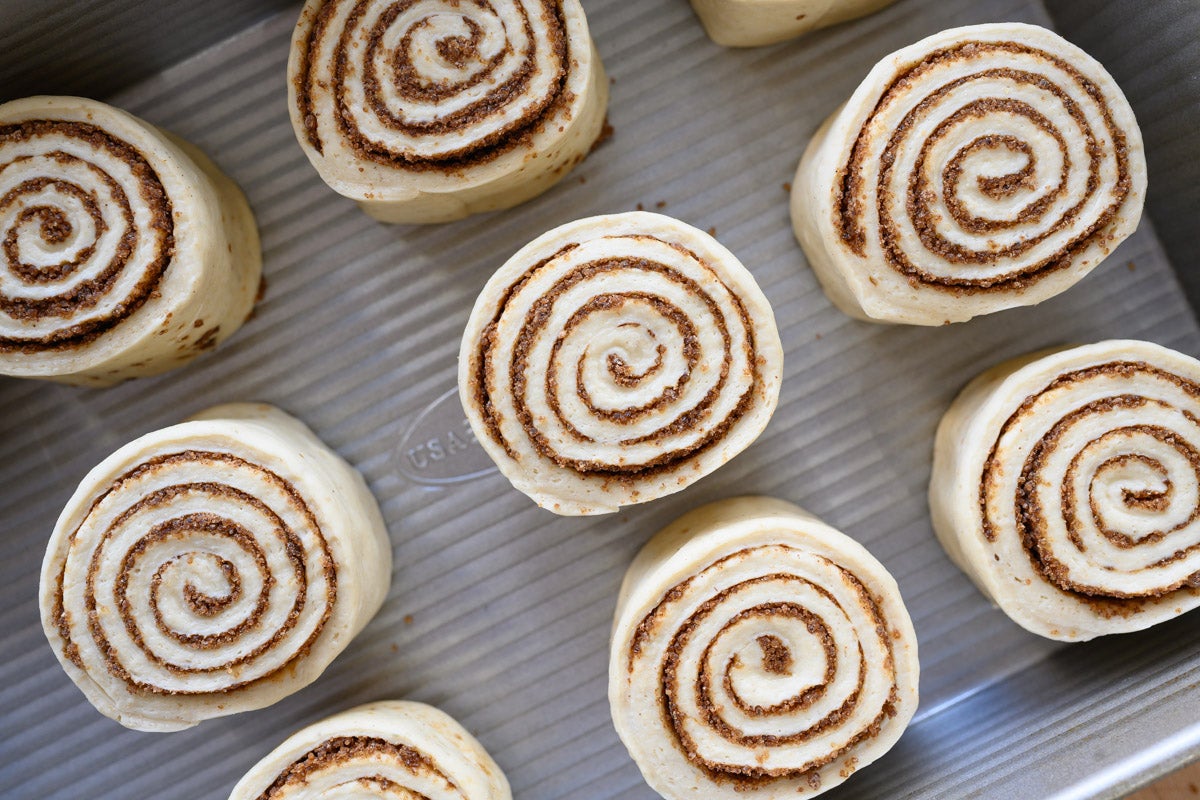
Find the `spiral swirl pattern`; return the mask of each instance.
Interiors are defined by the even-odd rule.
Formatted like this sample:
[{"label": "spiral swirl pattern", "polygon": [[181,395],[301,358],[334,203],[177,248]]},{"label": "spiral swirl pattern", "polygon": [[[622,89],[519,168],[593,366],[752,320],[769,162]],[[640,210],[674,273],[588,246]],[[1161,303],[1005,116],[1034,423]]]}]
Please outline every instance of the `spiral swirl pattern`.
[{"label": "spiral swirl pattern", "polygon": [[944,32],[884,59],[811,145],[798,174],[792,212],[801,242],[834,300],[858,316],[890,321],[939,324],[1016,305],[1035,303],[1070,286],[1092,268],[1137,226],[1145,189],[1145,165],[1137,123],[1120,90],[1099,64],[1049,31],[1026,25],[983,25]]},{"label": "spiral swirl pattern", "polygon": [[31,97],[0,104],[0,373],[91,385],[108,385],[130,377],[162,372],[210,349],[232,333],[248,316],[259,286],[261,260],[255,222],[241,191],[199,151],[121,110],[81,97]]},{"label": "spiral swirl pattern", "polygon": [[[334,110],[340,131],[364,157],[405,166],[478,157],[490,149],[513,145],[512,133],[537,121],[560,96],[564,85],[568,53],[565,24],[555,4],[538,0],[519,2],[419,0],[415,2],[324,3],[318,13],[306,52],[319,51],[323,37],[334,36]],[[320,153],[323,148],[313,109],[314,66],[307,62],[302,72],[305,87],[299,99],[310,143]],[[353,6],[342,24],[330,25],[346,5]]]},{"label": "spiral swirl pattern", "polygon": [[652,540],[629,572],[618,612],[610,677],[610,695],[619,732],[650,784],[666,797],[683,797],[681,787],[705,786],[704,796],[790,797],[799,790],[828,789],[892,746],[915,708],[916,659],[911,625],[890,575],[860,546],[789,504],[762,498],[745,498],[714,504],[689,514]]},{"label": "spiral swirl pattern", "polygon": [[317,723],[293,735],[259,763],[235,787],[230,800],[268,800],[366,797],[398,800],[512,800],[506,778],[480,744],[452,718],[432,707],[410,702],[378,702],[347,711]]},{"label": "spiral swirl pattern", "polygon": [[[498,179],[509,186],[492,187],[524,195],[519,186],[534,177],[517,173],[536,172],[557,179],[584,155],[599,134],[607,92],[597,79],[602,76],[578,0],[309,0],[297,28],[291,65],[293,117],[301,142],[326,180],[337,190],[361,200],[368,211],[390,221],[434,221],[456,212],[445,199],[416,198],[425,208],[413,206],[414,194],[470,191]],[[540,153],[546,164],[525,166]],[[466,204],[483,201],[482,196],[462,198]]]},{"label": "spiral swirl pattern", "polygon": [[4,267],[0,277],[0,351],[26,351],[77,346],[118,325],[142,305],[159,284],[174,248],[172,204],[156,172],[137,148],[97,126],[81,122],[43,119],[0,125],[0,251]]},{"label": "spiral swirl pattern", "polygon": [[471,316],[460,359],[460,388],[473,428],[514,484],[545,506],[561,513],[596,513],[679,489],[739,452],[764,428],[777,400],[782,353],[769,305],[745,268],[706,234],[669,218],[649,213],[587,219],[552,231],[518,253],[487,284]]},{"label": "spiral swirl pattern", "polygon": [[[156,445],[149,453],[138,445],[120,471],[100,484],[81,487],[86,504],[68,508],[52,543],[42,590],[49,593],[48,631],[58,643],[62,659],[115,704],[119,720],[132,727],[185,727],[201,718],[234,711],[242,703],[265,704],[250,695],[277,691],[271,683],[293,681],[330,627],[343,628],[343,618],[333,619],[339,602],[338,524],[276,463],[276,454],[244,446],[232,452],[218,434],[189,440],[179,434],[204,423],[184,423],[171,436],[155,435]],[[300,424],[271,411],[267,424],[298,428]]]},{"label": "spiral swirl pattern", "polygon": [[[1108,342],[1062,352],[1022,365],[1002,365],[976,382],[977,389],[948,412],[943,439],[985,413],[1005,414],[997,428],[973,432],[962,455],[940,449],[931,495],[942,520],[938,535],[955,538],[952,551],[1016,621],[1053,638],[1074,639],[1144,627],[1200,603],[1200,364],[1177,353],[1143,342]],[[953,498],[944,471],[959,467],[981,476],[971,498]],[[955,514],[964,526],[955,535],[950,515]]]}]

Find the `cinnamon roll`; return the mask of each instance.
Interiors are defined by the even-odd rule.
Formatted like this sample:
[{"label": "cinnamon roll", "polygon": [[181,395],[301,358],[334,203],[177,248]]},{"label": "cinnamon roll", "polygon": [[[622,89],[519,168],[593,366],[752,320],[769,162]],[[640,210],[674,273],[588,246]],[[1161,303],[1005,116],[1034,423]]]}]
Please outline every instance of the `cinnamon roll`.
[{"label": "cinnamon roll", "polygon": [[814,30],[864,16],[890,5],[894,0],[690,0],[693,8],[711,39],[718,44],[731,47],[749,47],[773,44],[797,37]]},{"label": "cinnamon roll", "polygon": [[1067,289],[1093,269],[1138,226],[1146,188],[1146,166],[1138,124],[1120,88],[1098,62],[1052,32],[1036,26],[1008,23],[971,26],[944,31],[888,56],[875,67],[846,104],[824,123],[805,152],[792,187],[791,210],[795,232],[829,298],[845,313],[866,320],[937,326],[1016,306],[1037,304]]},{"label": "cinnamon roll", "polygon": [[295,733],[252,768],[234,789],[229,800],[277,800],[309,798],[372,797],[417,800],[512,800],[507,778],[479,742],[456,721],[436,708],[416,702],[386,701],[364,705],[329,717]]},{"label": "cinnamon roll", "polygon": [[288,72],[290,114],[301,146],[326,183],[380,221],[395,223],[429,223],[455,220],[480,212],[512,207],[547,190],[586,157],[603,129],[609,87],[579,0],[307,0],[294,34]]},{"label": "cinnamon roll", "polygon": [[380,512],[362,477],[299,421],[267,405],[235,404],[215,407],[183,423],[148,434],[117,450],[88,474],[58,519],[43,565],[40,590],[43,628],[63,668],[100,712],[133,729],[161,732],[188,728],[205,719],[268,706],[313,681],[375,614],[389,589],[392,551]]},{"label": "cinnamon roll", "polygon": [[829,790],[884,754],[900,737],[917,707],[918,666],[916,637],[894,579],[862,546],[793,505],[769,498],[747,497],[713,503],[686,514],[651,539],[632,564],[622,586],[615,619],[609,670],[609,697],[616,730],[650,786],[668,800],[701,797],[711,800],[787,798]]},{"label": "cinnamon roll", "polygon": [[459,391],[476,437],[512,484],[545,508],[564,515],[600,514],[676,492],[711,472],[748,447],[764,429],[776,405],[781,382],[782,348],[770,306],[748,270],[712,237],[671,217],[634,212],[583,219],[554,229],[520,250],[489,280],[471,312],[459,357]]},{"label": "cinnamon roll", "polygon": [[0,374],[98,386],[171,369],[212,348],[232,334],[248,316],[260,284],[261,256],[257,231],[250,208],[237,186],[197,149],[117,108],[83,98],[42,96],[0,104],[0,327]]},{"label": "cinnamon roll", "polygon": [[1200,606],[1200,361],[1160,346],[1142,341],[1108,341],[1046,354],[1035,354],[1000,364],[970,382],[939,424],[929,496],[935,532],[951,558],[1002,611],[1027,630],[1053,639],[1081,641],[1101,635],[1142,629]]}]

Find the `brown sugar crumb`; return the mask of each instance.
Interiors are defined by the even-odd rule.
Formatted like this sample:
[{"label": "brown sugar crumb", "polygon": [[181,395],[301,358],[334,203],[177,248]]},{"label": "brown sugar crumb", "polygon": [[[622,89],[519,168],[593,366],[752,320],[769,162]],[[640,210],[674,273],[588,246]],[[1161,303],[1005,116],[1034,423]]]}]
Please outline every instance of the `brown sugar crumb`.
[{"label": "brown sugar crumb", "polygon": [[612,138],[615,132],[615,128],[610,124],[606,118],[598,136],[590,148],[589,153],[593,152],[606,143]]},{"label": "brown sugar crumb", "polygon": [[586,176],[579,176],[578,181],[581,185],[586,184],[587,180]]},{"label": "brown sugar crumb", "polygon": [[793,663],[793,656],[784,642],[776,636],[767,634],[759,636],[756,640],[763,653],[763,668],[769,673],[781,675],[790,674]]},{"label": "brown sugar crumb", "polygon": [[1131,261],[1127,264],[1127,269],[1131,272],[1137,271],[1136,270],[1136,266],[1135,262]]},{"label": "brown sugar crumb", "polygon": [[792,184],[789,182],[783,182],[782,187],[783,191],[790,193],[792,189]]},{"label": "brown sugar crumb", "polygon": [[410,614],[406,614],[403,619],[404,624],[409,625],[413,623],[414,617]]},{"label": "brown sugar crumb", "polygon": [[667,204],[666,201],[659,200],[655,204],[655,209],[661,209],[665,208]]},{"label": "brown sugar crumb", "polygon": [[717,230],[715,226],[712,226],[707,229],[707,233],[711,236],[715,237],[717,234]]},{"label": "brown sugar crumb", "polygon": [[640,202],[636,204],[636,210],[641,211],[645,210],[644,209],[644,204]]},{"label": "brown sugar crumb", "polygon": [[203,334],[194,344],[194,348],[199,351],[210,349],[215,347],[217,343],[217,337],[220,331],[220,327],[218,324]]},{"label": "brown sugar crumb", "polygon": [[399,645],[396,643],[392,643],[390,647],[391,647],[391,651],[394,653],[398,653],[399,651]]},{"label": "brown sugar crumb", "polygon": [[440,57],[445,61],[458,68],[464,67],[469,60],[477,59],[479,55],[478,46],[481,36],[481,31],[477,28],[473,28],[471,37],[456,36],[438,40],[436,44],[436,49]]}]

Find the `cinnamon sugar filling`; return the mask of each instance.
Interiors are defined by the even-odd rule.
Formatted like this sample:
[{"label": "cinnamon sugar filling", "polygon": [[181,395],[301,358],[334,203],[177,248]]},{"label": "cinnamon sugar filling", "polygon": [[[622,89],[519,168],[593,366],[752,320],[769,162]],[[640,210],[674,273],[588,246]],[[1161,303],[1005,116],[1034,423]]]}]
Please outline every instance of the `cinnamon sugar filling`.
[{"label": "cinnamon sugar filling", "polygon": [[[308,594],[309,583],[303,544],[282,517],[257,498],[231,486],[215,482],[170,485],[139,498],[123,510],[105,530],[89,558],[83,610],[65,609],[63,584],[66,562],[58,574],[53,611],[65,656],[82,669],[87,669],[71,634],[71,613],[85,613],[88,630],[108,672],[128,685],[130,691],[172,695],[228,693],[269,678],[303,658],[324,629],[337,598],[337,575],[334,560],[316,519],[304,499],[291,483],[268,469],[228,453],[188,450],[149,459],[113,481],[93,502],[87,516],[108,496],[122,490],[124,483],[149,473],[169,470],[181,464],[199,462],[208,465],[214,475],[227,468],[248,469],[286,495],[292,513],[302,516],[318,539],[321,563],[327,585],[320,616],[308,638],[294,647],[295,652],[274,669],[252,680],[235,680],[237,670],[272,650],[289,635],[313,601]],[[230,672],[230,684],[202,692],[158,687],[135,678],[122,662],[120,653],[103,634],[95,586],[103,566],[99,561],[105,546],[134,515],[148,508],[166,507],[178,498],[198,493],[228,499],[250,507],[270,521],[273,536],[291,563],[297,577],[296,596],[284,620],[262,643],[235,659],[210,667],[186,667],[163,660],[146,642],[128,596],[129,582],[140,555],[159,542],[176,540],[185,545],[191,535],[198,533],[229,539],[247,553],[260,572],[262,587],[252,610],[234,626],[213,634],[190,634],[173,630],[164,622],[158,602],[162,575],[169,561],[159,566],[152,578],[150,603],[156,629],[177,643],[201,651],[227,646],[262,626],[275,579],[269,572],[266,553],[253,534],[234,521],[212,513],[186,513],[152,526],[122,557],[114,579],[115,610],[129,636],[150,662],[176,675]],[[198,616],[213,616],[240,598],[243,578],[230,562],[211,553],[182,551],[170,561],[195,557],[218,557],[231,589],[224,597],[209,597],[186,585],[183,599]],[[72,547],[83,522],[69,536]]]},{"label": "cinnamon sugar filling", "polygon": [[[64,292],[37,299],[0,295],[0,310],[16,321],[38,321],[48,317],[68,317],[101,301],[130,266],[129,260],[142,235],[152,238],[153,259],[143,267],[138,281],[110,312],[39,336],[0,337],[0,352],[28,353],[82,347],[117,326],[144,305],[157,290],[175,252],[173,206],[157,174],[143,155],[132,145],[91,124],[71,121],[40,119],[0,126],[0,149],[44,137],[67,137],[126,164],[138,183],[139,201],[147,207],[152,218],[146,230],[137,229],[130,199],[112,176],[80,157],[56,149],[40,155],[66,165],[86,167],[112,193],[116,209],[101,209],[98,199],[82,187],[52,175],[26,180],[0,197],[0,213],[21,202],[26,197],[49,186],[76,199],[94,223],[96,237],[108,229],[103,217],[104,210],[112,210],[124,219],[125,231],[110,261],[97,271],[95,276]],[[42,240],[51,245],[62,243],[72,234],[73,226],[61,209],[47,206],[24,207],[16,218],[15,225],[5,233],[2,248],[6,269],[27,284],[53,283],[69,276],[94,256],[94,245],[82,248],[71,260],[38,268],[21,260],[16,235],[19,226],[38,220]],[[0,165],[0,169],[33,157],[22,156]]]},{"label": "cinnamon sugar filling", "polygon": [[[537,39],[528,16],[519,20],[531,50],[507,79],[464,107],[448,115],[420,122],[403,118],[388,107],[376,65],[386,32],[417,0],[393,0],[370,28],[363,48],[352,48],[351,35],[376,0],[358,0],[340,30],[332,31],[333,18],[346,0],[326,0],[316,13],[300,53],[300,64],[295,81],[297,108],[309,143],[318,153],[324,153],[312,94],[318,89],[332,91],[332,108],[338,132],[347,147],[363,159],[396,169],[454,171],[482,164],[525,145],[552,120],[569,118],[569,107],[576,97],[565,86],[574,61],[561,4],[552,0],[540,0],[538,9],[548,34]],[[430,102],[461,95],[488,80],[512,51],[510,43],[485,62],[478,48],[483,36],[478,24],[464,15],[468,35],[447,37],[434,44],[439,59],[460,68],[471,62],[479,62],[481,68],[459,82],[425,80],[410,55],[415,32],[431,24],[420,19],[403,36],[397,48],[386,56],[392,79],[387,86],[402,100]],[[352,119],[347,87],[350,58],[359,64],[364,95],[373,118],[390,130],[416,136],[454,133],[464,127],[499,116],[525,94],[544,54],[556,67],[550,86],[524,113],[456,149],[430,156],[407,152],[364,135]],[[333,36],[332,87],[315,78],[314,54]],[[457,0],[489,11],[488,0]]]},{"label": "cinnamon sugar filling", "polygon": [[[719,370],[714,386],[691,407],[680,411],[669,423],[649,433],[617,442],[624,447],[671,438],[706,422],[731,381],[733,339],[719,304],[702,285],[669,266],[637,257],[603,259],[576,267],[533,303],[522,325],[507,371],[493,362],[496,329],[510,299],[523,289],[535,273],[576,246],[570,245],[532,267],[507,291],[479,342],[474,400],[483,417],[489,434],[516,461],[520,449],[506,440],[500,430],[499,414],[491,400],[492,391],[509,391],[526,440],[538,455],[575,472],[625,481],[673,469],[720,441],[751,407],[762,383],[755,348],[753,323],[739,296],[727,291],[746,336],[744,355],[749,368],[745,387],[728,416],[710,425],[709,432],[688,446],[665,452],[641,463],[612,463],[607,461],[571,459],[559,453],[538,426],[537,416],[525,404],[526,386],[532,371],[527,360],[534,344],[542,336],[557,299],[577,284],[603,274],[634,270],[654,273],[684,288],[704,303],[715,322],[723,343],[723,353],[711,358],[700,352],[697,327],[683,311],[661,297],[643,291],[607,292],[592,298],[572,314],[562,331],[557,332],[546,371],[545,386],[549,409],[566,433],[579,441],[592,441],[565,416],[559,404],[560,382],[558,357],[565,338],[592,313],[616,309],[631,301],[647,305],[677,329],[682,341],[686,368],[674,383],[644,403],[625,409],[598,409],[582,381],[582,363],[564,369],[574,377],[576,394],[589,413],[610,423],[630,425],[648,414],[667,408],[681,396],[702,357],[708,368]],[[610,355],[605,363],[616,381],[628,387],[655,374],[665,352],[659,344],[657,365],[636,377],[621,360]],[[703,265],[715,276],[716,272],[693,252],[677,245],[670,245]]]},{"label": "cinnamon sugar filling", "polygon": [[[1138,612],[1148,599],[1161,598],[1177,591],[1193,591],[1200,587],[1200,572],[1182,580],[1137,593],[1079,583],[1071,579],[1068,567],[1055,553],[1047,532],[1047,515],[1056,512],[1065,523],[1069,542],[1082,553],[1087,549],[1081,534],[1084,514],[1089,514],[1093,527],[1112,545],[1127,551],[1156,543],[1200,519],[1200,507],[1192,509],[1185,520],[1137,539],[1105,526],[1094,492],[1094,484],[1090,484],[1085,503],[1073,493],[1083,453],[1090,447],[1134,435],[1146,435],[1173,449],[1192,467],[1192,479],[1200,485],[1200,451],[1175,432],[1153,424],[1126,425],[1105,431],[1088,442],[1071,459],[1062,480],[1059,506],[1045,509],[1036,489],[1044,479],[1041,474],[1044,465],[1071,427],[1109,411],[1154,406],[1169,408],[1164,402],[1133,393],[1112,395],[1085,403],[1062,417],[1030,447],[1017,483],[1018,491],[1013,501],[1017,535],[1033,569],[1058,590],[1092,607],[1101,617],[1129,616]],[[1003,533],[989,515],[990,487],[999,486],[1002,470],[1000,447],[1009,431],[1018,426],[1042,397],[1104,375],[1117,375],[1131,381],[1141,374],[1167,381],[1200,400],[1200,385],[1142,361],[1130,362],[1115,361],[1062,374],[1037,393],[1028,396],[1003,424],[984,464],[979,491],[982,531],[987,541],[994,542]],[[1107,459],[1096,467],[1094,474],[1134,461],[1143,463],[1165,479],[1164,491],[1123,492],[1123,500],[1127,506],[1160,511],[1167,509],[1174,488],[1162,463],[1145,454],[1123,453]],[[1199,544],[1184,548],[1148,566],[1158,567],[1193,556],[1200,548]]]},{"label": "cinnamon sugar filling", "polygon": [[[282,771],[270,785],[258,796],[257,800],[281,800],[289,795],[292,790],[303,786],[316,774],[356,762],[369,760],[376,764],[407,772],[413,775],[430,775],[454,787],[453,782],[424,754],[411,746],[390,742],[379,737],[346,736],[328,739],[299,758]],[[345,781],[368,784],[363,788],[373,788],[370,783],[388,791],[398,790],[418,800],[429,800],[426,796],[383,775],[370,775]],[[387,759],[383,764],[378,764],[380,759]]]},{"label": "cinnamon sugar filling", "polygon": [[905,253],[899,242],[899,229],[891,216],[893,172],[899,148],[921,119],[952,91],[973,81],[1000,78],[1046,91],[1057,97],[1084,136],[1084,148],[1089,155],[1086,189],[1080,199],[1043,229],[1005,247],[983,250],[968,249],[947,240],[936,230],[940,220],[928,204],[937,194],[928,184],[927,160],[930,149],[963,119],[1005,113],[1021,117],[1057,141],[1065,165],[1057,183],[1045,194],[1017,211],[1010,220],[985,220],[971,215],[960,200],[956,184],[966,156],[979,149],[1001,146],[1026,155],[1026,165],[1012,175],[980,179],[981,192],[996,199],[1030,187],[1037,155],[1028,144],[1009,136],[978,137],[960,150],[942,170],[946,212],[959,229],[974,233],[1005,230],[1042,221],[1051,205],[1065,190],[1070,161],[1065,140],[1047,117],[1027,103],[1009,98],[978,98],[951,114],[922,144],[917,162],[907,180],[906,213],[925,250],[935,259],[960,264],[994,266],[1001,258],[1016,257],[1061,231],[1070,230],[1087,204],[1100,189],[1101,145],[1081,107],[1063,88],[1050,82],[1045,76],[1010,68],[987,68],[956,79],[929,92],[894,129],[881,156],[877,188],[877,215],[880,222],[879,239],[887,262],[914,284],[956,293],[1021,290],[1055,271],[1071,266],[1077,257],[1111,226],[1132,189],[1126,137],[1113,118],[1102,91],[1071,63],[1046,52],[1015,42],[970,42],[939,50],[900,72],[884,92],[858,134],[846,165],[839,172],[836,190],[834,224],[841,242],[856,255],[866,258],[868,233],[864,228],[864,185],[873,121],[891,104],[911,92],[924,90],[920,83],[931,71],[957,61],[967,61],[993,52],[1034,55],[1066,73],[1096,105],[1111,143],[1117,171],[1108,203],[1091,224],[1074,234],[1055,254],[1001,275],[973,278],[968,275],[941,276],[922,268],[919,254]]},{"label": "cinnamon sugar filling", "polygon": [[[892,645],[881,609],[869,590],[848,570],[833,564],[857,596],[856,613],[865,615],[871,632],[877,637],[886,656],[883,664],[867,664],[861,642],[856,643],[860,658],[856,682],[840,705],[800,731],[781,735],[744,733],[725,721],[721,705],[713,697],[713,685],[720,680],[728,697],[741,712],[756,718],[800,712],[824,697],[838,670],[837,645],[825,621],[781,592],[778,599],[741,610],[730,617],[704,647],[694,685],[682,683],[688,676],[682,675],[682,653],[703,622],[719,612],[722,604],[733,594],[747,587],[769,583],[800,583],[837,605],[836,599],[826,589],[802,577],[787,573],[768,574],[743,580],[702,602],[671,636],[660,670],[660,696],[662,719],[671,732],[681,753],[715,781],[732,781],[750,786],[781,779],[810,775],[879,733],[885,720],[894,714],[898,694]],[[771,706],[750,705],[739,696],[733,684],[732,671],[741,657],[736,655],[719,676],[710,672],[711,653],[721,634],[747,619],[798,619],[818,640],[827,660],[823,681]],[[702,714],[705,731],[742,747],[769,748],[810,741],[843,726],[859,706],[868,669],[882,669],[891,681],[891,689],[878,714],[860,730],[850,736],[846,744],[804,764],[789,768],[768,768],[758,764],[718,763],[706,759],[687,731],[679,699],[685,691],[694,693],[694,701]],[[627,667],[632,673],[649,637],[666,635],[657,631],[672,606],[684,598],[695,576],[671,588],[635,629],[627,656]],[[763,653],[763,669],[773,674],[788,674],[795,660],[785,641],[768,633],[755,639]],[[747,549],[718,559],[700,573],[718,570],[750,553]]]}]

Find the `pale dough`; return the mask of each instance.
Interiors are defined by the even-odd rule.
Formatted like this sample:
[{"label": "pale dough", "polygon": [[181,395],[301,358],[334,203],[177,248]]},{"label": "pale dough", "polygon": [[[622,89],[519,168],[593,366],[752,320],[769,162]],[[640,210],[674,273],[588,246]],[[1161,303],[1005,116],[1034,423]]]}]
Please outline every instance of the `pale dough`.
[{"label": "pale dough", "polygon": [[42,570],[40,592],[43,628],[63,668],[99,711],[130,728],[159,732],[188,728],[205,719],[268,706],[312,682],[367,623],[382,603],[391,581],[391,548],[380,510],[361,476],[299,421],[268,405],[234,404],[215,407],[183,423],[152,432],[119,449],[89,472],[65,507],[51,537]]},{"label": "pale dough", "polygon": [[0,374],[96,386],[110,385],[125,379],[164,372],[210,350],[235,332],[248,316],[260,289],[261,253],[255,220],[242,192],[199,149],[119,109],[85,98],[38,96],[0,104],[0,238],[9,242],[0,257],[0,316]]},{"label": "pale dough", "polygon": [[1017,306],[1036,304],[1068,289],[1098,265],[1139,224],[1146,187],[1146,165],[1138,124],[1120,88],[1098,62],[1051,31],[1032,25],[1003,22],[945,30],[880,60],[848,101],[817,130],[801,161],[792,186],[791,211],[795,233],[830,300],[846,314],[869,321],[937,326]]}]

